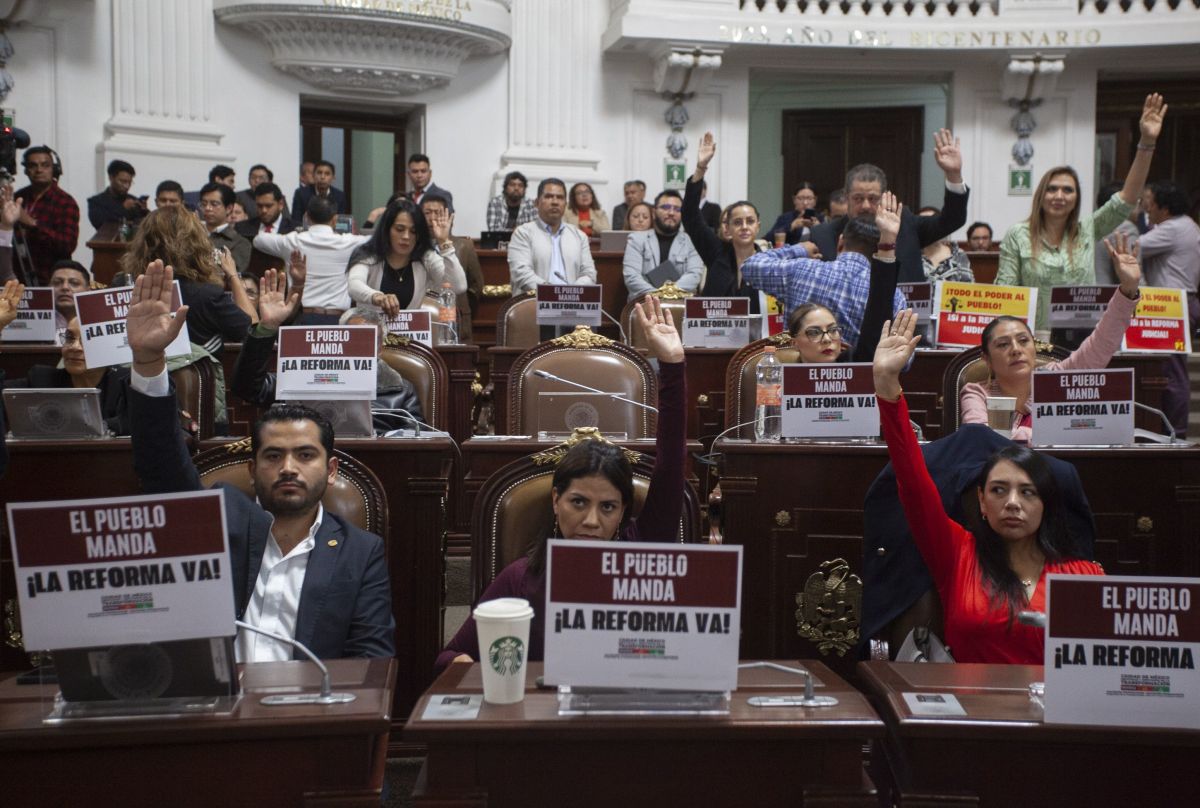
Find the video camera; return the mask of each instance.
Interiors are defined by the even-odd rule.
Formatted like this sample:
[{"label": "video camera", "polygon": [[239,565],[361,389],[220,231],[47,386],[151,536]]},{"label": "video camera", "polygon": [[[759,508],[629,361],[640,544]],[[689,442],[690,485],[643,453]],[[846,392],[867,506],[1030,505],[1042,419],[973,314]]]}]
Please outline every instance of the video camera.
[{"label": "video camera", "polygon": [[0,182],[11,183],[16,173],[16,153],[18,149],[29,148],[31,141],[29,134],[23,130],[13,126],[13,117],[11,112],[7,110],[0,110]]}]

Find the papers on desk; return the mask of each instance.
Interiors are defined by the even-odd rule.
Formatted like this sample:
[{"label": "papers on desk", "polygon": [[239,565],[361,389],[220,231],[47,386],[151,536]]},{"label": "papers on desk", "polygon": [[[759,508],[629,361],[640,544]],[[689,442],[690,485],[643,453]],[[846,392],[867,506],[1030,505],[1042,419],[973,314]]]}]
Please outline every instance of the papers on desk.
[{"label": "papers on desk", "polygon": [[1190,728],[1200,728],[1200,586],[1200,579],[1123,576],[1072,576],[1055,574],[1047,576],[1046,605],[1049,623],[1045,635],[1045,721],[1049,723]]},{"label": "papers on desk", "polygon": [[920,693],[904,692],[903,697],[911,713],[915,716],[966,716],[966,711],[954,695],[947,693]]},{"label": "papers on desk", "polygon": [[476,719],[480,711],[483,699],[482,694],[432,694],[421,716],[421,720],[430,721],[467,721]]}]

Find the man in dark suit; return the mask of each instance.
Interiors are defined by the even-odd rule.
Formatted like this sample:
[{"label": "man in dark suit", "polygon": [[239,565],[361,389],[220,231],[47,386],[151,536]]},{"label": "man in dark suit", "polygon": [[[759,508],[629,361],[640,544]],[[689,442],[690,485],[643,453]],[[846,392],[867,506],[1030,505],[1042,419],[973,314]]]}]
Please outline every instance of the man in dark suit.
[{"label": "man in dark suit", "polygon": [[419,153],[409,156],[407,164],[407,174],[412,187],[408,194],[409,198],[418,205],[422,204],[425,196],[430,194],[439,196],[444,199],[450,212],[454,213],[454,208],[452,194],[447,190],[438,186],[432,182],[432,173],[428,156]]},{"label": "man in dark suit", "polygon": [[284,235],[296,229],[296,225],[288,217],[283,193],[279,187],[271,182],[264,182],[255,187],[253,200],[256,216],[235,224],[236,231],[245,238],[251,241],[261,233],[272,233]]},{"label": "man in dark suit", "polygon": [[[925,282],[925,277],[921,257],[923,247],[947,237],[966,223],[968,191],[962,179],[962,158],[958,141],[949,130],[943,129],[935,133],[935,159],[945,174],[946,188],[940,214],[919,218],[906,207],[903,211],[901,225],[895,248],[899,282]],[[861,164],[849,170],[845,186],[849,205],[848,216],[874,218],[879,199],[887,187],[886,174],[872,164]],[[838,255],[838,240],[846,221],[843,216],[812,228],[811,239],[824,257]]]},{"label": "man in dark suit", "polygon": [[[333,456],[333,431],[327,420],[305,406],[287,405],[270,409],[253,429],[250,471],[257,500],[253,500],[232,486],[223,486],[237,619],[298,640],[322,658],[394,656],[394,625],[383,541],[323,509],[321,500],[328,485],[336,480],[338,460]],[[173,273],[156,260],[137,280],[127,319],[127,337],[133,356],[130,402],[135,470],[146,493],[201,489],[201,480],[187,453],[165,367],[165,348],[183,327],[185,310],[172,317],[170,308]],[[237,636],[238,661],[266,661],[305,658],[286,644],[243,630]]]},{"label": "man in dark suit", "polygon": [[334,203],[338,214],[345,214],[351,212],[345,193],[340,189],[333,186],[336,169],[332,163],[325,160],[316,162],[313,174],[314,180],[313,185],[303,185],[296,190],[292,203],[292,221],[298,227],[302,226],[303,218],[308,206],[308,202],[315,196],[329,197]]}]

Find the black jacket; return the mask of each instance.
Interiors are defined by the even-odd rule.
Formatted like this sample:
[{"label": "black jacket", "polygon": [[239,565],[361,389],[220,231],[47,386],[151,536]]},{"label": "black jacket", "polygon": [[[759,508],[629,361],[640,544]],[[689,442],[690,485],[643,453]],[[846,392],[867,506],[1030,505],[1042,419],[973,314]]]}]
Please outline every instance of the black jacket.
[{"label": "black jacket", "polygon": [[[251,333],[245,337],[240,354],[235,365],[231,391],[250,404],[264,408],[271,406],[276,401],[276,373],[268,371],[276,338],[257,336]],[[396,378],[385,387],[377,389],[377,395],[372,405],[372,410],[406,410],[419,420],[424,421],[421,404],[414,386],[396,373]],[[375,416],[374,421],[375,430],[384,431],[401,427],[411,428],[411,424],[400,416]]]},{"label": "black jacket", "polygon": [[[926,282],[922,261],[921,248],[948,236],[966,224],[969,189],[963,193],[954,193],[947,188],[944,195],[943,207],[939,214],[927,217],[919,217],[907,208],[902,211],[901,225],[896,244],[896,254],[899,265],[899,282]],[[837,255],[837,242],[847,221],[847,217],[838,217],[811,229],[811,239],[817,246],[823,256],[830,257]]]},{"label": "black jacket", "polygon": [[237,342],[245,335],[251,324],[250,317],[238,307],[231,295],[221,285],[204,282],[180,279],[182,302],[188,306],[187,323],[190,341],[203,347],[217,357],[226,342]]},{"label": "black jacket", "polygon": [[723,241],[705,222],[700,207],[702,185],[689,177],[685,191],[682,215],[682,225],[707,268],[704,286],[701,291],[702,297],[727,297],[744,296],[750,299],[750,313],[761,314],[757,290],[743,280],[739,284],[736,258],[732,244]]},{"label": "black jacket", "polygon": [[[260,220],[257,216],[237,223],[233,226],[237,233],[252,243],[259,231]],[[276,221],[273,232],[281,235],[289,233],[295,230],[296,226],[285,211]]]},{"label": "black jacket", "polygon": [[[309,201],[317,194],[315,186],[310,185],[297,188],[293,197],[291,209],[292,222],[298,227],[302,225]],[[329,192],[329,197],[334,203],[338,214],[350,213],[350,208],[345,193],[339,188],[331,186]]]}]

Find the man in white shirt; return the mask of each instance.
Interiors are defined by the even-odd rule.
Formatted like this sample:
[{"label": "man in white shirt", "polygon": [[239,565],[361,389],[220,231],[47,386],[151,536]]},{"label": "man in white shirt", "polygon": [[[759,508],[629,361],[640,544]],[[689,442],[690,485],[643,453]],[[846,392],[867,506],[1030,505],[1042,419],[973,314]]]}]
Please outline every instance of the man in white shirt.
[{"label": "man in white shirt", "polygon": [[327,197],[314,196],[308,203],[307,214],[311,225],[307,230],[290,232],[284,235],[261,233],[254,237],[254,248],[287,261],[295,250],[304,254],[307,262],[307,279],[301,291],[302,314],[297,322],[312,325],[337,324],[340,317],[350,306],[347,273],[350,257],[354,250],[368,240],[371,236],[335,233],[332,226],[337,216],[336,204]]},{"label": "man in white shirt", "polygon": [[[383,541],[322,508],[321,502],[328,485],[336,481],[339,460],[333,455],[333,430],[326,419],[302,405],[280,405],[269,409],[253,429],[249,469],[256,497],[252,500],[233,485],[223,485],[232,569],[230,573],[237,619],[302,643],[320,658],[393,656],[395,628]],[[128,342],[133,355],[129,408],[135,469],[145,493],[162,493],[202,489],[202,485],[179,428],[176,402],[165,367],[165,349],[181,329],[185,318],[170,315],[173,273],[157,260],[138,278],[126,322]],[[256,662],[305,658],[289,644],[239,629],[236,647],[239,662]]]},{"label": "man in white shirt", "polygon": [[507,253],[513,296],[535,289],[539,283],[571,284],[595,284],[597,276],[587,236],[576,227],[563,221],[566,204],[566,185],[561,179],[547,178],[539,184],[536,202],[537,218],[518,227],[512,234]]}]

